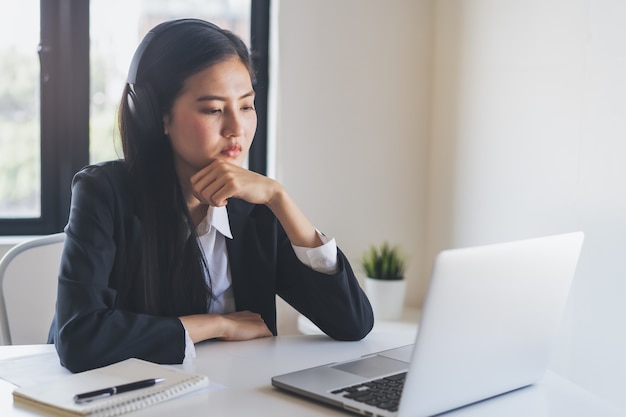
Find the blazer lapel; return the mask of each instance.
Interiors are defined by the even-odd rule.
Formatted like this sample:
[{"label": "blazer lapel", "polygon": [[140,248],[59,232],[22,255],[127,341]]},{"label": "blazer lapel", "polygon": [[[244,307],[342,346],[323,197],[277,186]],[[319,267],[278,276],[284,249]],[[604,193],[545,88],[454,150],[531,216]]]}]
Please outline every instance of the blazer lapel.
[{"label": "blazer lapel", "polygon": [[271,332],[276,335],[275,290],[271,279],[258,267],[261,255],[255,252],[254,248],[259,244],[255,230],[257,229],[255,216],[250,215],[255,205],[236,199],[231,199],[227,206],[229,221],[233,239],[226,239],[226,243],[228,254],[236,307],[237,311],[248,310],[261,314]]}]

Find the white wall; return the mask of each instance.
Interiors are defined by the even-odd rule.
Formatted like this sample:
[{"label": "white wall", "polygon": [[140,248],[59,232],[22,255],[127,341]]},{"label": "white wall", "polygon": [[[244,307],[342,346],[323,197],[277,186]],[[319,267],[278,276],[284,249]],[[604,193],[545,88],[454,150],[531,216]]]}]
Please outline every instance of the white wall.
[{"label": "white wall", "polygon": [[[279,9],[279,89],[277,176],[317,227],[324,232],[335,237],[355,268],[361,255],[370,245],[384,240],[401,245],[411,258],[408,272],[409,290],[407,302],[414,305],[419,303],[425,282],[421,269],[424,265],[425,233],[426,148],[429,135],[431,48],[431,3],[411,0],[377,1],[343,0],[289,1],[282,0]],[[293,323],[293,315],[281,313],[283,331],[286,321]]]},{"label": "white wall", "polygon": [[626,30],[621,17],[626,16],[626,2],[606,0],[506,0],[436,1],[435,93],[431,158],[430,230],[430,255],[442,248],[478,244],[576,230],[586,231],[586,241],[575,280],[567,317],[553,363],[554,368],[583,385],[626,407],[624,392],[626,385],[626,334],[623,330],[626,313],[626,166],[623,162],[626,146]]},{"label": "white wall", "polygon": [[623,323],[626,316],[626,186],[626,69],[626,3],[619,0],[554,0],[292,1],[282,0],[279,14],[280,78],[277,175],[320,229],[336,236],[353,263],[367,245],[385,238],[404,245],[413,258],[408,304],[420,303],[432,258],[439,249],[509,240],[575,230],[585,230],[586,240],[552,368],[626,409],[623,393],[626,383],[626,334]]}]

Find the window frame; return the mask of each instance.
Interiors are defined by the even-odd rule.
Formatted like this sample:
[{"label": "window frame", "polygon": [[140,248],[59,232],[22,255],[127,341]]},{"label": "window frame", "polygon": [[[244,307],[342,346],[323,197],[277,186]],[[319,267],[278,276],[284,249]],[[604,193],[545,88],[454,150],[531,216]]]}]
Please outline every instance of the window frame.
[{"label": "window frame", "polygon": [[[89,1],[77,0],[40,0],[41,29],[39,51],[40,62],[41,112],[41,212],[38,218],[0,218],[0,235],[44,235],[62,231],[68,220],[71,196],[71,182],[74,174],[89,163],[90,114],[89,15]],[[251,5],[251,45],[252,57],[257,73],[256,100],[255,105],[258,117],[258,127],[249,156],[249,169],[267,175],[267,102],[269,83],[269,46],[270,0],[252,0]]]}]

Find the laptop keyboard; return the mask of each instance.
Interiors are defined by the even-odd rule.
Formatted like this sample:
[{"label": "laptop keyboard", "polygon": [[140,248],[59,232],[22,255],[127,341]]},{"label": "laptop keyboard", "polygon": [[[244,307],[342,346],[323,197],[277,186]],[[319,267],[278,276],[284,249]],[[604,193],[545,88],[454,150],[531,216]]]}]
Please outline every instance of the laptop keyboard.
[{"label": "laptop keyboard", "polygon": [[386,410],[394,412],[398,410],[401,394],[406,376],[406,372],[370,381],[364,383],[343,388],[332,391],[332,394],[340,395],[347,398]]}]

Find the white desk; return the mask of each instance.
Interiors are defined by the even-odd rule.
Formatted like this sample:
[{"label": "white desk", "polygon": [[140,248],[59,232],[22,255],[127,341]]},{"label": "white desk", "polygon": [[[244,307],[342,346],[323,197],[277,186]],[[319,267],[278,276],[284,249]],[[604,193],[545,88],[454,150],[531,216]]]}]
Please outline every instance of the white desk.
[{"label": "white desk", "polygon": [[[415,334],[411,332],[395,334],[380,332],[371,335],[361,342],[338,342],[319,335],[289,336],[261,339],[245,342],[206,342],[197,347],[198,358],[183,365],[183,367],[207,374],[213,382],[223,384],[226,388],[215,391],[205,391],[158,405],[130,414],[134,416],[168,417],[180,415],[185,417],[206,416],[335,416],[350,416],[351,414],[281,392],[271,386],[270,381],[271,376],[310,366],[346,359],[384,349],[412,343]],[[447,414],[446,417],[618,417],[626,414],[612,407],[586,391],[552,373],[548,373],[542,383],[536,386],[524,389]],[[0,417],[28,417],[46,415],[12,402],[13,385],[0,379]],[[0,346],[0,360],[9,360],[29,354],[51,354],[52,346],[39,345],[35,346]]]}]

